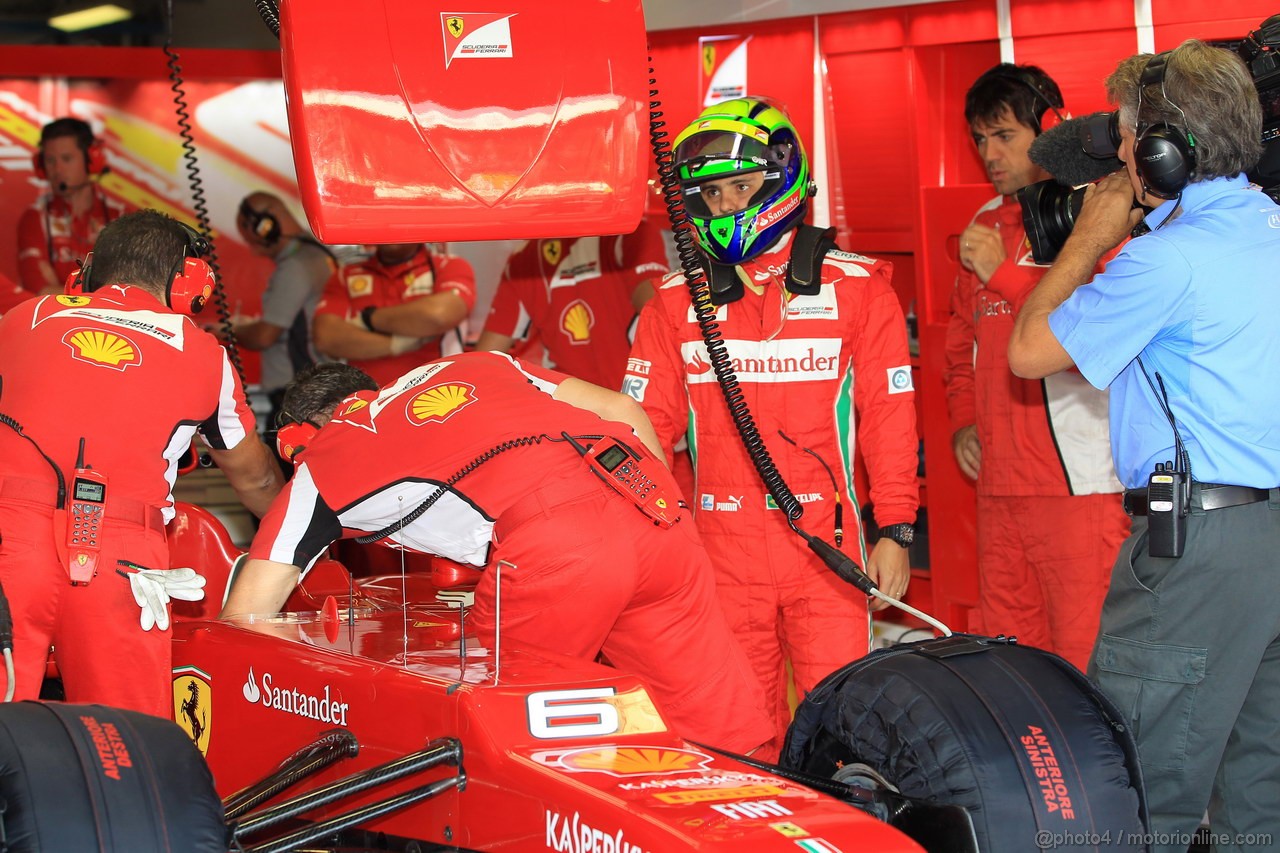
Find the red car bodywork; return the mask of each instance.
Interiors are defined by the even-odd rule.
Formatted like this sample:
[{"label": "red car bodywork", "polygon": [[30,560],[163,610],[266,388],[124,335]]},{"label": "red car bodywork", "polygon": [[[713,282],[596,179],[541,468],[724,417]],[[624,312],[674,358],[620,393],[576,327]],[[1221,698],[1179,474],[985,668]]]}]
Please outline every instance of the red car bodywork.
[{"label": "red car bodywork", "polygon": [[[195,566],[210,576],[209,600],[174,623],[174,717],[203,750],[224,798],[267,775],[288,755],[336,727],[356,735],[359,755],[310,778],[291,795],[414,752],[443,737],[460,741],[465,784],[362,827],[400,838],[475,850],[640,853],[677,850],[826,851],[905,853],[922,849],[897,830],[850,806],[791,781],[685,741],[667,725],[638,676],[538,649],[460,643],[460,610],[433,600],[439,580],[459,581],[457,566],[446,564],[428,572],[351,581],[338,564],[322,560],[288,606],[314,610],[224,623],[206,618],[216,607],[236,550],[214,517],[199,508],[180,506],[173,564]],[[309,821],[459,773],[459,768],[442,766],[306,815]],[[400,607],[401,600],[434,602]],[[346,609],[353,591],[357,606]]]}]

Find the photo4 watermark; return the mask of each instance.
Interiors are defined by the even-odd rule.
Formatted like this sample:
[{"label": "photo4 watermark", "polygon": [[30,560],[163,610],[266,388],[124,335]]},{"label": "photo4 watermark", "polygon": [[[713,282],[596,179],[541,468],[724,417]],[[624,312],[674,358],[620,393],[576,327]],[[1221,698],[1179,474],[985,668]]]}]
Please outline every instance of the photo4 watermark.
[{"label": "photo4 watermark", "polygon": [[1208,845],[1212,847],[1222,846],[1270,848],[1273,843],[1273,836],[1269,833],[1228,834],[1224,833],[1174,833],[1118,831],[1088,832],[1054,832],[1043,830],[1035,835],[1035,846],[1042,851],[1066,848],[1096,848],[1109,846],[1146,848],[1153,846],[1171,846],[1185,848],[1194,842]]}]

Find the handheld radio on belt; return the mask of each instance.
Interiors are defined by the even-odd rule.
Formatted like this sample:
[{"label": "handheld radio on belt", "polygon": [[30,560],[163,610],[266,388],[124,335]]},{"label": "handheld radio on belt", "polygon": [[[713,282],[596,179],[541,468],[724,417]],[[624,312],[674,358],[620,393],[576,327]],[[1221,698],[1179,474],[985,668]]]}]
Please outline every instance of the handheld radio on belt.
[{"label": "handheld radio on belt", "polygon": [[1186,518],[1190,510],[1191,474],[1189,458],[1168,403],[1168,398],[1163,379],[1158,371],[1154,374],[1160,387],[1157,391],[1140,357],[1136,361],[1173,430],[1176,460],[1157,464],[1148,481],[1148,554],[1153,557],[1178,558],[1183,555],[1186,542]]},{"label": "handheld radio on belt", "polygon": [[[677,499],[646,473],[646,466],[656,474],[655,464],[665,472],[665,468],[647,454],[642,455],[618,440],[607,436],[600,438],[588,447],[581,444],[565,431],[561,436],[577,450],[593,473],[616,491],[631,501],[647,517],[659,526],[670,528],[681,518]],[[649,465],[644,465],[647,457]]]},{"label": "handheld radio on belt", "polygon": [[107,480],[101,473],[86,465],[84,459],[85,440],[82,436],[79,443],[79,450],[73,479],[70,510],[59,510],[61,523],[65,525],[66,562],[72,585],[87,585],[96,573],[101,550],[100,539],[105,519]]}]

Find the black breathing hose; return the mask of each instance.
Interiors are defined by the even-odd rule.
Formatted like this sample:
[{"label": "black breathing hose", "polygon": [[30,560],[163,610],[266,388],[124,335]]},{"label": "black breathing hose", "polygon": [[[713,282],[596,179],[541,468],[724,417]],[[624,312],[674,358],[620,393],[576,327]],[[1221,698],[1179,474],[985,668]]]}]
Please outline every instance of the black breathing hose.
[{"label": "black breathing hose", "polygon": [[208,244],[206,257],[215,279],[212,300],[221,325],[224,331],[228,356],[236,371],[243,394],[248,395],[247,378],[235,339],[227,297],[217,257],[203,185],[199,170],[190,117],[178,55],[173,49],[173,0],[166,0],[166,34],[163,50],[166,56],[179,134],[195,212],[200,232]]}]

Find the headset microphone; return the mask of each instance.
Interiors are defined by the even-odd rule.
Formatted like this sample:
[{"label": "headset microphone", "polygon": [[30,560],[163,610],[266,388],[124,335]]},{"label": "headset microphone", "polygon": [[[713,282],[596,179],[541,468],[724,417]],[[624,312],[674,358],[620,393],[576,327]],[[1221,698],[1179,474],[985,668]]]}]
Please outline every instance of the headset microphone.
[{"label": "headset microphone", "polygon": [[64,180],[57,185],[57,191],[60,193],[65,193],[69,190],[69,186]]},{"label": "headset microphone", "polygon": [[1084,146],[1084,135],[1091,130],[1090,116],[1079,118],[1071,118],[1039,135],[1032,143],[1028,152],[1031,160],[1053,176],[1057,183],[1064,186],[1077,186],[1095,182],[1125,166],[1116,156],[1094,156],[1087,152]]}]

